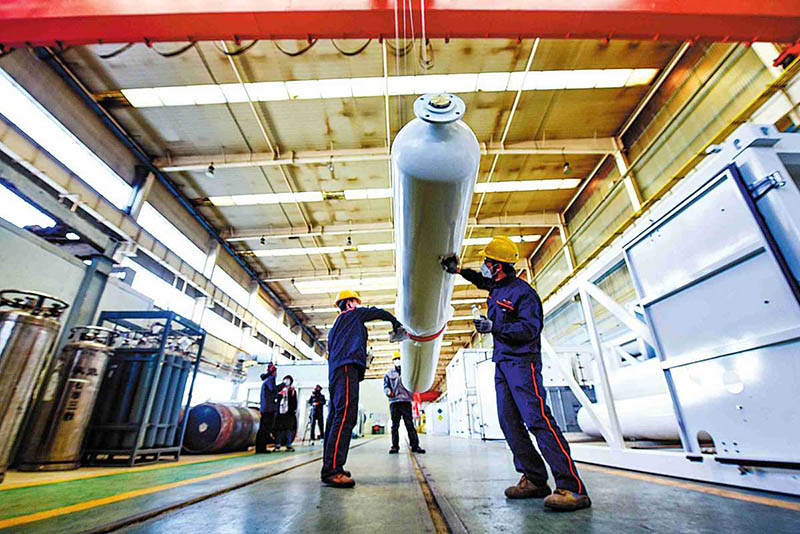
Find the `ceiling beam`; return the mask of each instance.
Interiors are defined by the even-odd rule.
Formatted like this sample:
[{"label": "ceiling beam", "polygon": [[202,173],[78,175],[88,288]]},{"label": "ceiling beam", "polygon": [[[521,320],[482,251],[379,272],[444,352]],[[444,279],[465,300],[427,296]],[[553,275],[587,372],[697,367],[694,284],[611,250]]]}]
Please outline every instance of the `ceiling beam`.
[{"label": "ceiling beam", "polygon": [[[243,0],[227,3],[209,0],[139,0],[135,2],[99,2],[95,0],[28,0],[6,3],[0,10],[0,31],[5,45],[16,47],[59,44],[66,46],[96,43],[147,42],[242,39],[380,38],[394,35],[394,3],[369,0],[334,2],[319,0]],[[755,40],[790,42],[797,38],[800,25],[800,6],[795,2],[753,2],[749,0],[707,0],[699,4],[696,0],[580,0],[575,2],[514,0],[487,2],[483,0],[429,1],[425,8],[427,38],[587,38],[682,39],[693,36],[718,40]],[[418,33],[422,26],[419,6],[412,3],[411,16]]]},{"label": "ceiling beam", "polygon": [[[263,237],[268,240],[273,239],[281,239],[374,233],[389,232],[393,231],[393,226],[390,221],[382,222],[358,223],[335,225],[304,227],[284,227],[252,228],[237,230],[228,230],[221,233],[228,242],[241,242],[251,240],[259,240]],[[542,211],[520,215],[506,215],[482,217],[478,220],[473,217],[468,220],[468,228],[548,228],[560,224],[559,211]]]},{"label": "ceiling beam", "polygon": [[[156,167],[165,172],[198,171],[205,172],[212,162],[216,170],[225,169],[280,166],[285,165],[322,165],[358,162],[387,161],[391,157],[385,146],[376,148],[344,149],[313,151],[288,151],[278,156],[270,152],[250,153],[225,153],[161,157],[155,159],[154,163]],[[494,156],[511,155],[604,155],[612,153],[616,150],[612,136],[595,138],[555,139],[535,140],[506,144],[481,144],[481,154]]]}]

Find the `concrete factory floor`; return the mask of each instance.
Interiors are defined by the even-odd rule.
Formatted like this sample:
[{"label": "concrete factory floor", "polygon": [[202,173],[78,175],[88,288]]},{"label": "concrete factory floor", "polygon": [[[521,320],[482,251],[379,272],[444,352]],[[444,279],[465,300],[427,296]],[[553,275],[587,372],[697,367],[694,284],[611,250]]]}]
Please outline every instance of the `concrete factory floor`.
[{"label": "concrete factory floor", "polygon": [[[319,446],[287,454],[235,456],[213,461],[48,484],[0,491],[0,526],[14,532],[76,532],[106,529],[108,524],[194,499],[261,477],[267,478],[126,527],[121,531],[145,534],[172,532],[234,533],[331,532],[371,532],[390,533],[446,532],[440,520],[447,519],[453,532],[698,532],[800,532],[800,499],[578,464],[593,499],[593,508],[569,514],[544,512],[540,501],[508,501],[502,490],[518,478],[504,444],[438,436],[422,437],[429,454],[415,457],[418,467],[407,453],[389,456],[387,438],[355,440],[347,466],[358,481],[354,490],[337,490],[319,485]],[[433,520],[425,494],[435,497]],[[424,472],[427,483],[422,487],[418,481]]]}]

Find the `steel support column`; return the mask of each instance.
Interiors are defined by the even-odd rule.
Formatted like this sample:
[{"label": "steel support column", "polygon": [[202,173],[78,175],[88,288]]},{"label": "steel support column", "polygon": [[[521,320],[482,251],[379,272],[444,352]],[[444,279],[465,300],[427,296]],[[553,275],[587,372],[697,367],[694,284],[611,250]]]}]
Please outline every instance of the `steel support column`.
[{"label": "steel support column", "polygon": [[589,336],[594,352],[600,379],[600,385],[609,418],[610,436],[609,446],[616,448],[624,448],[624,442],[613,398],[613,393],[611,389],[602,346],[594,319],[589,294],[584,290],[580,290],[580,297],[584,318]]}]

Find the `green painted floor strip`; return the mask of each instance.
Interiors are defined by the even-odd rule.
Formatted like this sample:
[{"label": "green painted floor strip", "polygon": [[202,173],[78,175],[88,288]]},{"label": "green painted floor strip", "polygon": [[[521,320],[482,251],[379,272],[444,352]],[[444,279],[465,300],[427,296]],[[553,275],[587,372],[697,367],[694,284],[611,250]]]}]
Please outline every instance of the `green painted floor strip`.
[{"label": "green painted floor strip", "polygon": [[130,472],[97,477],[8,490],[0,493],[0,520],[54,509],[117,494],[123,491],[131,491],[212,474],[232,468],[288,457],[294,454],[315,450],[310,447],[297,448],[297,453],[282,452],[265,455],[250,455],[185,465],[176,464],[173,468],[135,472]]}]

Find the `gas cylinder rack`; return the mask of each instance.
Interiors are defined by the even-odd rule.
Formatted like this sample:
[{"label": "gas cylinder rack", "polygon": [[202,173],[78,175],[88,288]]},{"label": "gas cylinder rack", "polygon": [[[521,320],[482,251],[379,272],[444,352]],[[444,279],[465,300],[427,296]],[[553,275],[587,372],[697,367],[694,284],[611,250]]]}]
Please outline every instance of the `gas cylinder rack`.
[{"label": "gas cylinder rack", "polygon": [[[120,332],[121,341],[115,350],[108,365],[93,414],[84,457],[84,465],[135,465],[160,461],[164,456],[179,460],[186,420],[180,414],[188,412],[195,378],[202,354],[205,332],[201,327],[180,315],[167,311],[115,311],[100,313],[98,326],[110,326]],[[182,410],[181,403],[188,383],[189,392]]]}]

